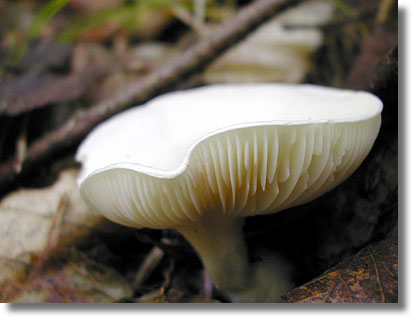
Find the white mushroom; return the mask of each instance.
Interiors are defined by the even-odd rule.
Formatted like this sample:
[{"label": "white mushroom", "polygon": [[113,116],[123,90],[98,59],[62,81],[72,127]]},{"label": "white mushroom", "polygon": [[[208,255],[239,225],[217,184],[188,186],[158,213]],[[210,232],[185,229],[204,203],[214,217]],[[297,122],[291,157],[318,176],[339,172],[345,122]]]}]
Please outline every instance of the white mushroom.
[{"label": "white mushroom", "polygon": [[96,128],[80,146],[77,156],[83,167],[80,182],[81,194],[89,206],[111,220],[129,226],[140,228],[176,228],[192,244],[200,256],[214,283],[237,301],[275,301],[291,286],[286,273],[275,274],[278,269],[266,262],[250,265],[241,231],[244,217],[260,214],[269,214],[311,201],[339,184],[355,171],[371,149],[380,127],[382,105],[379,99],[366,92],[357,92],[317,86],[267,83],[243,85],[217,85],[166,94],[143,105],[121,113]]}]

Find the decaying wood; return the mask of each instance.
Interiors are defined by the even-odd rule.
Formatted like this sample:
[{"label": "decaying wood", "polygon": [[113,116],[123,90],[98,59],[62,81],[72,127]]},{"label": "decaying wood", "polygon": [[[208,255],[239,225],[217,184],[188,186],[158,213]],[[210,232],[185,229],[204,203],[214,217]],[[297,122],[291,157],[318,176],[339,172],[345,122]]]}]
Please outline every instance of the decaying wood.
[{"label": "decaying wood", "polygon": [[[104,120],[134,104],[140,104],[167,90],[201,70],[228,49],[241,40],[260,25],[268,20],[281,11],[300,2],[299,0],[260,0],[254,2],[240,11],[236,16],[231,19],[212,35],[202,39],[193,47],[182,53],[179,57],[145,77],[142,81],[133,82],[120,93],[110,98],[92,106],[86,111],[76,114],[62,126],[48,133],[30,145],[26,153],[22,168],[22,174],[32,168],[34,164],[52,155],[57,151],[68,147],[80,141],[91,129]],[[15,159],[11,159],[0,166],[0,189],[13,181],[17,175],[15,171]]]}]

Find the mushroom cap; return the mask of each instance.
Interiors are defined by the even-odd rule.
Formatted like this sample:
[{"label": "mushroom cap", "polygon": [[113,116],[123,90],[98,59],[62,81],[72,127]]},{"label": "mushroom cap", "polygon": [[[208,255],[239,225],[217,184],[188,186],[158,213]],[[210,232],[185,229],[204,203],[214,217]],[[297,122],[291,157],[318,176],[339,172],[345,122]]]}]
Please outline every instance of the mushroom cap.
[{"label": "mushroom cap", "polygon": [[265,83],[242,85],[215,85],[162,95],[143,105],[126,111],[102,123],[87,137],[78,150],[77,158],[82,164],[82,172],[79,179],[81,194],[88,205],[108,218],[122,224],[135,227],[168,228],[185,226],[195,223],[208,216],[241,217],[275,212],[313,200],[331,189],[351,175],[370,151],[380,129],[382,102],[370,93],[307,85]]}]

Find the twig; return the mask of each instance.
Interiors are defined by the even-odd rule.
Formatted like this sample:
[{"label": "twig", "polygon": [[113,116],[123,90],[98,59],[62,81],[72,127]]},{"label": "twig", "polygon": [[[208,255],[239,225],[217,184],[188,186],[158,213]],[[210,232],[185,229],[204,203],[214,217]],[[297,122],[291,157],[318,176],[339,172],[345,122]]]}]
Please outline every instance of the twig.
[{"label": "twig", "polygon": [[[22,172],[28,171],[33,165],[50,156],[59,150],[67,148],[81,140],[89,131],[102,121],[134,104],[144,102],[162,92],[168,90],[183,80],[200,71],[225,51],[241,40],[260,25],[268,20],[281,11],[302,1],[299,0],[258,0],[243,9],[235,16],[209,37],[201,39],[196,45],[184,52],[174,60],[150,74],[140,81],[131,83],[119,94],[95,105],[87,111],[76,114],[62,126],[53,131],[48,133],[36,141],[28,148]],[[0,165],[0,193],[3,186],[11,183],[16,177],[14,170],[14,159]]]},{"label": "twig", "polygon": [[206,34],[206,30],[204,24],[205,23],[199,23],[199,21],[193,17],[189,10],[188,10],[183,6],[177,6],[172,9],[175,16],[184,23],[193,29],[194,31],[203,36]]},{"label": "twig", "polygon": [[174,261],[172,260],[168,268],[164,273],[164,280],[161,287],[160,292],[160,293],[163,298],[163,300],[166,300],[167,294],[170,289],[172,285],[172,278],[173,280],[172,274],[174,270]]},{"label": "twig", "polygon": [[140,266],[135,276],[133,284],[133,289],[138,290],[143,284],[164,257],[164,252],[159,248],[155,246],[152,249],[146,257]]},{"label": "twig", "polygon": [[205,17],[206,13],[206,4],[207,6],[206,0],[194,0],[194,9],[195,19],[200,26],[203,26],[204,24]]},{"label": "twig", "polygon": [[53,252],[55,252],[58,246],[61,233],[64,221],[64,216],[66,212],[69,201],[69,197],[67,193],[64,193],[61,197],[58,204],[56,212],[53,216],[51,225],[48,236],[48,243],[45,249],[42,251],[37,260],[34,264],[31,274],[35,275],[39,273],[47,260]]},{"label": "twig", "polygon": [[15,166],[15,171],[16,173],[20,173],[25,157],[27,149],[27,135],[26,137],[27,132],[28,116],[26,113],[23,119],[22,130],[18,138],[17,137],[16,145]]},{"label": "twig", "polygon": [[370,252],[370,256],[373,266],[374,270],[376,274],[376,278],[381,294],[381,302],[384,303],[386,302],[384,287],[383,287],[380,275],[380,272],[377,265],[373,252]]},{"label": "twig", "polygon": [[16,144],[16,150],[15,167],[14,165],[15,171],[16,173],[20,173],[25,156],[27,148],[27,138],[25,134],[21,134],[18,138]]}]

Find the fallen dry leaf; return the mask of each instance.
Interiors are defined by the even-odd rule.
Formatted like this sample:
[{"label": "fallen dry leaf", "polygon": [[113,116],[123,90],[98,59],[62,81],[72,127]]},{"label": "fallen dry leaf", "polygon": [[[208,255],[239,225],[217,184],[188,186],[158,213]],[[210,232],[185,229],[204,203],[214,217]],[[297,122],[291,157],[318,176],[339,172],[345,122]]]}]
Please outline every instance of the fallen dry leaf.
[{"label": "fallen dry leaf", "polygon": [[70,302],[87,302],[91,303],[100,302],[115,302],[132,296],[133,292],[131,287],[126,279],[116,271],[108,267],[91,260],[83,253],[73,248],[61,249],[43,263],[39,270],[35,265],[31,266],[25,264],[21,264],[16,265],[16,261],[4,260],[0,260],[0,272],[6,269],[11,277],[1,280],[0,278],[0,301],[4,302],[25,303]]},{"label": "fallen dry leaf", "polygon": [[68,245],[76,243],[88,244],[88,239],[84,239],[95,231],[106,232],[112,232],[118,226],[91,212],[81,198],[76,179],[78,171],[71,169],[62,172],[54,185],[43,189],[23,189],[10,194],[0,202],[0,258],[15,259],[25,254],[43,252],[49,245],[49,235],[55,215],[62,197],[67,194],[68,200],[62,223],[61,229],[59,233],[58,246]]},{"label": "fallen dry leaf", "polygon": [[89,259],[86,255],[71,246],[75,244],[83,246],[93,245],[97,240],[89,238],[95,233],[111,233],[118,226],[89,211],[81,198],[77,183],[78,170],[70,169],[62,172],[53,186],[41,189],[23,189],[13,193],[6,197],[0,203],[0,301],[13,302],[114,302],[133,296],[132,288],[123,276],[110,267]]},{"label": "fallen dry leaf", "polygon": [[77,182],[77,178],[78,170],[74,169],[69,169],[62,172],[55,183],[50,187],[38,189],[22,189],[12,193],[4,198],[0,203],[0,208],[5,208],[26,211],[46,216],[51,216],[55,213],[62,195],[67,193],[69,196],[70,203],[67,208],[66,219],[74,221],[81,224],[85,223],[88,224],[97,217],[89,211],[86,205],[83,201],[79,192]]},{"label": "fallen dry leaf", "polygon": [[368,246],[362,250],[356,255],[333,268],[321,276],[300,287],[289,292],[286,297],[288,302],[297,303],[398,303],[398,244],[397,235],[395,235],[375,245]]},{"label": "fallen dry leaf", "polygon": [[9,281],[21,282],[22,281],[26,278],[29,271],[29,265],[18,260],[12,260],[8,259],[0,258],[0,285],[1,285]]}]

